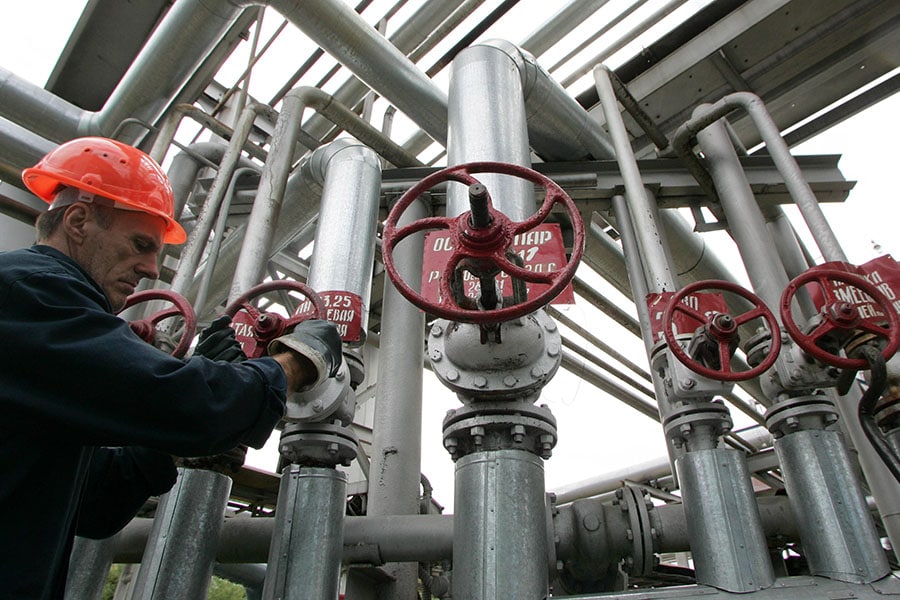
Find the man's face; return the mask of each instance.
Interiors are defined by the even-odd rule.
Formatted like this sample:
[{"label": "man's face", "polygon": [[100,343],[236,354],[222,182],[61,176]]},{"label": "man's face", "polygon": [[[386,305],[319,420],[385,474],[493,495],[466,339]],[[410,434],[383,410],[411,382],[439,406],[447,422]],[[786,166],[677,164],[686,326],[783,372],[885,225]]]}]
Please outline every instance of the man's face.
[{"label": "man's face", "polygon": [[[84,243],[76,260],[102,288],[109,300],[112,308],[116,312],[122,309],[128,296],[132,294],[142,278],[157,279],[159,274],[157,262],[166,225],[161,218],[142,212],[96,207],[92,207],[92,216],[86,225]],[[106,220],[98,219],[98,211],[104,211],[110,215]]]}]

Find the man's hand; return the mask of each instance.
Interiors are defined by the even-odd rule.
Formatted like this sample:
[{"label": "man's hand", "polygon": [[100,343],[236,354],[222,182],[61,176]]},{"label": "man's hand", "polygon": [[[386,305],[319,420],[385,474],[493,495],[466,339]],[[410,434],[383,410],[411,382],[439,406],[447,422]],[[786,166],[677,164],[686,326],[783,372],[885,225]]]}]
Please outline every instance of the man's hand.
[{"label": "man's hand", "polygon": [[234,329],[230,327],[231,317],[224,315],[215,320],[205,329],[201,333],[193,355],[200,355],[213,360],[231,362],[241,362],[247,358],[243,352],[239,343],[236,339]]},{"label": "man's hand", "polygon": [[307,320],[298,324],[291,333],[280,337],[272,341],[268,347],[269,354],[273,356],[280,353],[289,352],[308,363],[315,372],[308,372],[298,384],[294,391],[302,391],[316,386],[327,377],[333,377],[338,371],[342,362],[342,341],[335,326],[326,320]]}]

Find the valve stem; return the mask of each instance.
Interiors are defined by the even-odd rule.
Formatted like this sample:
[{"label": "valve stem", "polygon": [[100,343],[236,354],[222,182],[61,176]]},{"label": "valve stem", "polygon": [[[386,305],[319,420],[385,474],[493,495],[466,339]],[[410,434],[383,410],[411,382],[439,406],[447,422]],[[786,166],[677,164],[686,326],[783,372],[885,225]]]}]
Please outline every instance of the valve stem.
[{"label": "valve stem", "polygon": [[488,208],[488,195],[486,187],[482,184],[476,183],[470,186],[468,191],[471,211],[469,219],[469,224],[475,228],[486,228],[491,224],[492,220]]}]

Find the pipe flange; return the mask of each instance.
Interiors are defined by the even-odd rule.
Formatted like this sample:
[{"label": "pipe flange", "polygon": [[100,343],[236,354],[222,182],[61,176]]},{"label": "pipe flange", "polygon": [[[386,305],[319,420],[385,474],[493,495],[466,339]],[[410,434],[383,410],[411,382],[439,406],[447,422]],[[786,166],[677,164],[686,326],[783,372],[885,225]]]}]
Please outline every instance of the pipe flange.
[{"label": "pipe flange", "polygon": [[333,423],[288,423],[282,433],[279,445],[279,451],[283,457],[292,463],[307,466],[317,466],[334,467],[338,465],[349,466],[357,456],[358,438],[353,430],[337,421]]},{"label": "pipe flange", "polygon": [[803,430],[822,429],[838,421],[838,414],[833,402],[823,395],[803,395],[781,400],[767,410],[765,416],[766,426],[776,439],[794,432]]},{"label": "pipe flange", "polygon": [[464,398],[477,401],[518,398],[531,394],[543,388],[556,372],[561,362],[561,336],[555,321],[541,309],[528,315],[499,325],[501,342],[482,342],[482,330],[478,325],[439,320],[433,324],[428,339],[428,353],[434,373],[443,384]]},{"label": "pipe flange", "polygon": [[625,533],[632,546],[632,554],[624,559],[625,570],[632,576],[646,576],[652,573],[654,566],[654,530],[651,526],[649,511],[652,507],[652,503],[642,495],[639,489],[631,486],[617,489],[615,493],[622,511],[628,514],[629,526]]},{"label": "pipe flange", "polygon": [[686,403],[674,409],[668,417],[664,420],[663,425],[666,437],[678,447],[690,442],[693,436],[704,434],[710,436],[712,441],[719,437],[728,433],[734,426],[727,407],[722,403],[717,401],[706,402]]},{"label": "pipe flange", "polygon": [[343,361],[337,374],[333,377],[326,378],[322,383],[311,390],[289,394],[287,399],[284,420],[288,422],[307,423],[330,421],[337,419],[346,424],[351,423],[355,413],[355,397],[350,392],[350,377],[348,370],[347,361]]},{"label": "pipe flange", "polygon": [[550,457],[557,441],[556,420],[546,405],[536,406],[521,402],[482,402],[477,404],[449,411],[444,420],[443,429],[444,436],[443,443],[454,461],[473,452],[512,449],[524,450],[546,459]]}]

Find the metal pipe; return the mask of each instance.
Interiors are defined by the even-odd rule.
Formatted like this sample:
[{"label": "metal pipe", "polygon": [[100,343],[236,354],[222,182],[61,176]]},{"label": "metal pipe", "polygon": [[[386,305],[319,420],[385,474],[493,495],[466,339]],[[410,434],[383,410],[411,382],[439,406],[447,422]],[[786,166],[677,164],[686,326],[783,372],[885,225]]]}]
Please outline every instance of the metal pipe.
[{"label": "metal pipe", "polygon": [[180,262],[171,283],[172,291],[187,297],[189,287],[196,277],[198,267],[214,224],[242,154],[244,143],[249,136],[257,116],[268,108],[254,103],[242,112],[233,135],[219,164],[219,168],[207,194],[207,198],[201,209],[192,231],[182,249]]},{"label": "metal pipe", "polygon": [[596,65],[600,64],[655,25],[679,6],[686,0],[671,0],[665,4],[659,5],[655,11],[613,43],[605,46],[604,51],[588,60],[579,68],[562,81],[562,86],[567,87],[589,72]]},{"label": "metal pipe", "polygon": [[[395,166],[399,167],[418,166],[422,165],[416,156],[394,142],[387,136],[361,118],[334,97],[317,88],[302,86],[292,91],[300,102],[306,107],[315,109],[320,115],[371,148]],[[317,147],[321,144],[316,140],[310,149]],[[304,141],[304,146],[311,142]]]},{"label": "metal pipe", "polygon": [[[448,150],[448,165],[489,160],[530,167],[531,163],[522,85],[519,72],[504,53],[498,52],[496,48],[480,44],[462,51],[452,63],[449,103],[449,120],[453,125],[449,131]],[[533,184],[523,179],[487,173],[476,175],[487,188],[495,208],[513,220],[523,221],[535,211]],[[459,215],[469,210],[468,188],[461,185],[447,185],[446,213],[448,217]]]},{"label": "metal pipe", "polygon": [[680,146],[679,153],[687,151],[692,136],[736,108],[743,108],[752,119],[758,131],[784,180],[789,193],[803,216],[818,247],[826,261],[846,261],[846,256],[822,211],[809,185],[805,180],[799,167],[783,139],[777,126],[760,98],[750,92],[738,92],[727,96],[704,109],[698,109],[693,117],[679,128],[673,140],[673,147]]},{"label": "metal pipe", "polygon": [[525,50],[538,57],[548,50],[562,38],[573,30],[591,15],[604,5],[610,0],[574,0],[562,8],[547,21],[541,24],[537,29],[527,36],[520,46]]},{"label": "metal pipe", "polygon": [[24,166],[30,166],[35,164],[46,154],[56,147],[55,143],[27,129],[0,116],[0,179],[11,184],[24,189],[24,185],[21,181],[21,171]]},{"label": "metal pipe", "polygon": [[[673,274],[670,256],[661,236],[660,229],[657,219],[658,209],[651,203],[643,186],[635,157],[630,146],[627,133],[618,108],[608,69],[600,64],[593,72],[596,86],[615,150],[616,159],[622,175],[628,206],[628,212],[633,224],[633,230],[647,283],[648,292],[676,291],[678,285]],[[640,303],[644,296],[635,297],[635,303]],[[632,277],[638,277],[641,270],[636,273],[629,271]],[[642,328],[646,336],[650,330]]]},{"label": "metal pipe", "polygon": [[[356,516],[344,517],[343,552],[341,561],[345,564],[382,564],[386,562],[437,561],[449,558],[452,553],[453,515]],[[224,519],[215,560],[225,564],[266,562],[276,519],[267,517],[234,516]],[[135,518],[123,530],[114,545],[114,563],[140,563],[153,525],[153,519]]]},{"label": "metal pipe", "polygon": [[[787,275],[766,226],[761,212],[722,122],[718,120],[697,133],[697,139],[707,159],[707,164],[719,194],[721,207],[726,217],[730,231],[736,242],[754,290],[771,310],[778,308],[782,292],[788,283]],[[703,114],[707,105],[696,108],[695,114]]]},{"label": "metal pipe", "polygon": [[361,310],[358,316],[360,327],[360,339],[351,345],[364,344],[367,327],[375,247],[375,239],[380,199],[381,163],[374,151],[351,140],[339,139],[313,153],[305,165],[324,186],[315,238],[316,242],[307,282],[317,292],[334,291],[349,292],[361,299]]},{"label": "metal pipe", "polygon": [[298,124],[303,108],[302,102],[291,92],[285,96],[283,109],[275,125],[268,159],[264,167],[252,210],[246,226],[245,240],[253,241],[242,247],[235,270],[229,297],[229,303],[262,280],[284,197],[285,188],[292,163],[299,130]]},{"label": "metal pipe", "polygon": [[[380,346],[373,424],[367,514],[377,518],[392,515],[413,515],[419,512],[418,497],[421,467],[423,369],[421,340],[425,337],[425,315],[400,295],[389,279],[385,276],[384,284]],[[419,289],[422,267],[424,234],[417,234],[396,249],[394,257],[395,264],[407,283],[415,289]],[[398,562],[386,558],[390,563],[385,567],[395,580],[386,583],[384,592],[400,598],[414,596],[417,576],[416,562]],[[427,216],[431,212],[421,199],[413,203],[400,219],[400,227]],[[348,576],[348,586],[371,586],[370,579],[352,571]]]},{"label": "metal pipe", "polygon": [[260,173],[256,166],[238,168],[234,173],[219,209],[212,238],[209,242],[205,265],[195,299],[192,304],[196,306],[203,306],[206,302],[213,273],[216,267],[221,246],[224,238],[231,205],[237,192],[237,183],[241,177],[248,174],[256,176]]},{"label": "metal pipe", "polygon": [[454,597],[470,599],[503,597],[529,599],[546,598],[548,588],[548,543],[547,516],[544,497],[544,469],[542,459],[528,452],[519,450],[478,451],[456,461],[453,570],[452,592]]},{"label": "metal pipe", "polygon": [[743,454],[733,449],[710,449],[689,451],[676,460],[683,498],[684,514],[690,540],[690,546],[695,566],[697,582],[733,592],[744,593],[770,587],[775,579],[758,510],[750,481],[750,476]]},{"label": "metal pipe", "polygon": [[133,598],[141,600],[189,600],[206,597],[224,518],[224,513],[232,482],[228,476],[216,472],[196,469],[180,469],[178,484],[161,498],[134,586]]},{"label": "metal pipe", "polygon": [[[389,39],[384,41],[403,53],[430,51],[440,40],[434,39],[428,40],[428,34],[451,17],[465,0],[445,0],[441,2],[424,4],[403,23]],[[369,91],[369,87],[354,76],[334,92],[335,99],[346,106],[355,106]],[[311,117],[304,126],[314,136],[323,137],[331,126],[320,118]],[[340,44],[344,40],[354,40],[357,34],[351,29],[345,36],[335,34],[335,44]],[[356,51],[351,42],[346,49],[337,54],[331,49],[325,48],[340,61],[341,54]],[[392,63],[384,63],[378,64],[376,60],[373,69],[383,69],[388,72],[392,67]],[[446,142],[446,126],[440,136],[435,139],[442,143]],[[352,23],[341,27],[359,27],[359,19]],[[414,121],[420,126],[419,119],[401,108]],[[378,93],[393,103],[392,95],[383,94],[383,90]],[[413,55],[409,58],[414,62],[419,58]],[[432,128],[424,127],[429,133]],[[446,113],[446,99],[443,104]]]},{"label": "metal pipe", "polygon": [[347,482],[346,474],[333,468],[307,467],[291,465],[282,473],[274,529],[277,534],[272,537],[263,596],[265,600],[332,600],[338,596],[341,565],[341,543],[343,532]]},{"label": "metal pipe", "polygon": [[76,536],[70,554],[70,560],[65,589],[65,600],[95,600],[100,597],[107,580],[109,571],[112,563],[117,534],[109,538],[98,540]]},{"label": "metal pipe", "polygon": [[345,2],[338,0],[315,0],[300,2],[292,0],[270,0],[269,4],[298,27],[313,41],[332,55],[379,95],[388,99],[438,141],[446,140],[447,131],[446,96],[435,83],[426,77],[403,53],[371,27]]},{"label": "metal pipe", "polygon": [[853,475],[853,469],[839,432],[820,429],[811,429],[793,432],[776,439],[775,446],[781,465],[787,491],[794,507],[804,551],[812,573],[841,581],[868,583],[888,575],[890,569],[870,515],[867,510],[859,483]]}]

